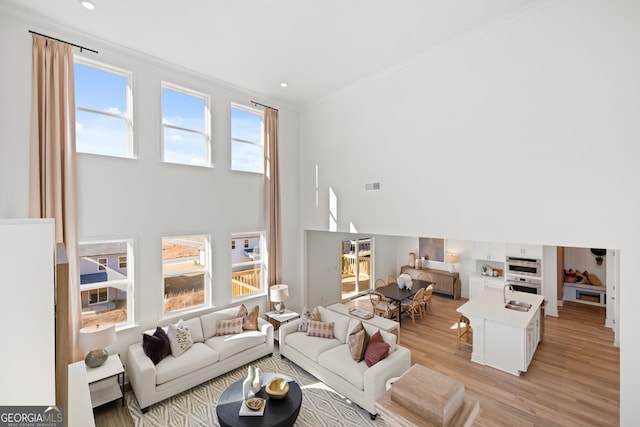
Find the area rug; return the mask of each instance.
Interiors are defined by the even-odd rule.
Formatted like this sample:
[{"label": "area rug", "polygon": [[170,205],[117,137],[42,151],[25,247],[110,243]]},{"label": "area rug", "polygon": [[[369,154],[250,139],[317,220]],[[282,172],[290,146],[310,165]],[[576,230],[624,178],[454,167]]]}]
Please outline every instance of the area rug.
[{"label": "area rug", "polygon": [[[386,425],[380,417],[371,420],[368,412],[339,394],[287,359],[282,359],[276,348],[272,357],[264,357],[253,363],[264,372],[278,372],[293,377],[301,387],[303,395],[302,406],[295,426],[375,426],[382,427]],[[216,404],[219,397],[228,386],[247,375],[247,367],[242,367],[151,406],[146,414],[142,413],[133,393],[127,393],[126,400],[136,427],[163,427],[168,426],[179,427],[219,426],[216,414]]]}]

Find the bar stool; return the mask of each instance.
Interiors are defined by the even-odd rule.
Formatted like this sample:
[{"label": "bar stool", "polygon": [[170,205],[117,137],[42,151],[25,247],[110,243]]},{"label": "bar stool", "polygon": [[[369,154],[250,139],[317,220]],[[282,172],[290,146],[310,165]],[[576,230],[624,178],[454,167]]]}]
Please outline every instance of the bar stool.
[{"label": "bar stool", "polygon": [[[473,346],[473,342],[472,337],[473,332],[472,328],[470,324],[470,320],[464,315],[460,315],[459,321],[457,326],[457,332],[458,348],[461,348],[461,344],[467,345],[471,347]],[[466,335],[467,339],[463,342],[462,337]]]}]

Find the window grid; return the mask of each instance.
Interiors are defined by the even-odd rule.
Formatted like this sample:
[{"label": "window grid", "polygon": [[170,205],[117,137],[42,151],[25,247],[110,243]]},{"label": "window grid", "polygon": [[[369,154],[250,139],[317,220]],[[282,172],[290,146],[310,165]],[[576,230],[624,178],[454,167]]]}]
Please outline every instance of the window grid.
[{"label": "window grid", "polygon": [[[124,99],[119,102],[124,102],[124,112],[118,114],[119,109],[111,106],[97,109],[82,105],[78,95],[84,95],[76,82],[76,112],[85,114],[76,114],[77,151],[83,153],[130,158],[135,158],[133,131],[133,117],[132,108],[133,100],[131,84],[132,80],[132,73],[122,69],[92,60],[77,54],[74,57],[74,64],[88,68],[104,74],[110,78],[117,77],[125,79]],[[90,127],[85,129],[85,125],[79,117],[91,117],[116,119],[124,124],[123,136],[118,134],[118,129],[112,124],[104,124],[104,120],[98,120],[103,127]],[[108,96],[104,91],[104,85],[102,81],[91,81],[89,93],[91,99],[95,99],[99,102],[105,100],[116,91],[110,90]],[[91,137],[85,140],[80,133],[85,130],[93,133]],[[117,141],[119,136],[124,139],[123,146],[113,145],[113,141]],[[101,142],[105,145],[100,146],[100,137],[109,138]],[[117,132],[116,138],[113,138],[113,132]],[[75,80],[80,80],[77,75]]]},{"label": "window grid", "polygon": [[[211,144],[211,134],[210,99],[208,95],[165,82],[162,82],[162,96],[162,145],[163,161],[169,163],[185,164],[186,165],[211,167],[213,163]],[[193,127],[171,123],[168,117],[168,110],[172,110],[178,106],[169,102],[170,95],[179,98],[202,101],[203,105],[200,118],[196,115],[190,116],[188,112],[189,108],[184,103],[179,111],[183,116],[179,120],[185,122],[190,120],[194,123]],[[202,139],[202,147],[196,147],[200,152],[189,152],[189,141],[181,142],[182,137],[181,133],[198,137]],[[169,130],[177,131],[172,135],[178,142],[173,142],[171,137],[168,138]],[[202,130],[196,127],[194,122],[202,120]],[[201,143],[190,141],[190,145],[198,145]]]}]

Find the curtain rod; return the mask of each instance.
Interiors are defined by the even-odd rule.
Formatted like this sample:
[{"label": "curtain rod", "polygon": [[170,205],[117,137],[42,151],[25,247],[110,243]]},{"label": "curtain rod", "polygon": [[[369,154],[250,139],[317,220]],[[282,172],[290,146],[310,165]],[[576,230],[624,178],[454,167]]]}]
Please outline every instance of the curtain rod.
[{"label": "curtain rod", "polygon": [[278,111],[278,109],[271,107],[270,106],[259,103],[252,100],[250,102],[257,106],[260,106],[271,109],[275,111]]},{"label": "curtain rod", "polygon": [[81,53],[84,49],[85,50],[98,54],[98,51],[79,45],[72,43],[56,38],[45,35],[31,30],[28,30],[28,32],[34,34],[53,40],[73,46],[79,48]]}]

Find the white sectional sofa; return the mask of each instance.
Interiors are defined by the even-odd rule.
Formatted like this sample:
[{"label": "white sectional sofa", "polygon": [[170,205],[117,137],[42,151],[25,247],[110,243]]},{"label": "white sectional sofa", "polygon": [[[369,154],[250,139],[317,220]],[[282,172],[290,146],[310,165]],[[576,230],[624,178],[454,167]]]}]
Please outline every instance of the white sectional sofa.
[{"label": "white sectional sofa", "polygon": [[[310,336],[305,332],[298,331],[299,319],[281,325],[279,331],[279,348],[281,356],[292,361],[338,392],[359,405],[370,413],[371,418],[375,420],[376,412],[375,401],[385,393],[387,380],[401,375],[411,367],[411,354],[409,349],[396,344],[397,337],[393,334],[382,330],[380,332],[385,342],[390,345],[389,355],[369,368],[365,361],[357,362],[352,358],[347,342],[349,333],[358,325],[359,320],[323,307],[318,307],[321,322],[334,322],[333,339]],[[363,325],[368,334],[372,335],[380,329],[363,321]]]},{"label": "white sectional sofa", "polygon": [[258,330],[250,330],[234,335],[217,336],[217,321],[238,318],[239,306],[214,312],[185,321],[184,324],[189,330],[194,344],[177,358],[172,355],[163,358],[156,366],[144,352],[142,342],[131,345],[128,350],[127,372],[131,386],[141,408],[145,412],[151,405],[260,358],[273,353],[274,343],[274,332],[271,324],[258,317]]}]

